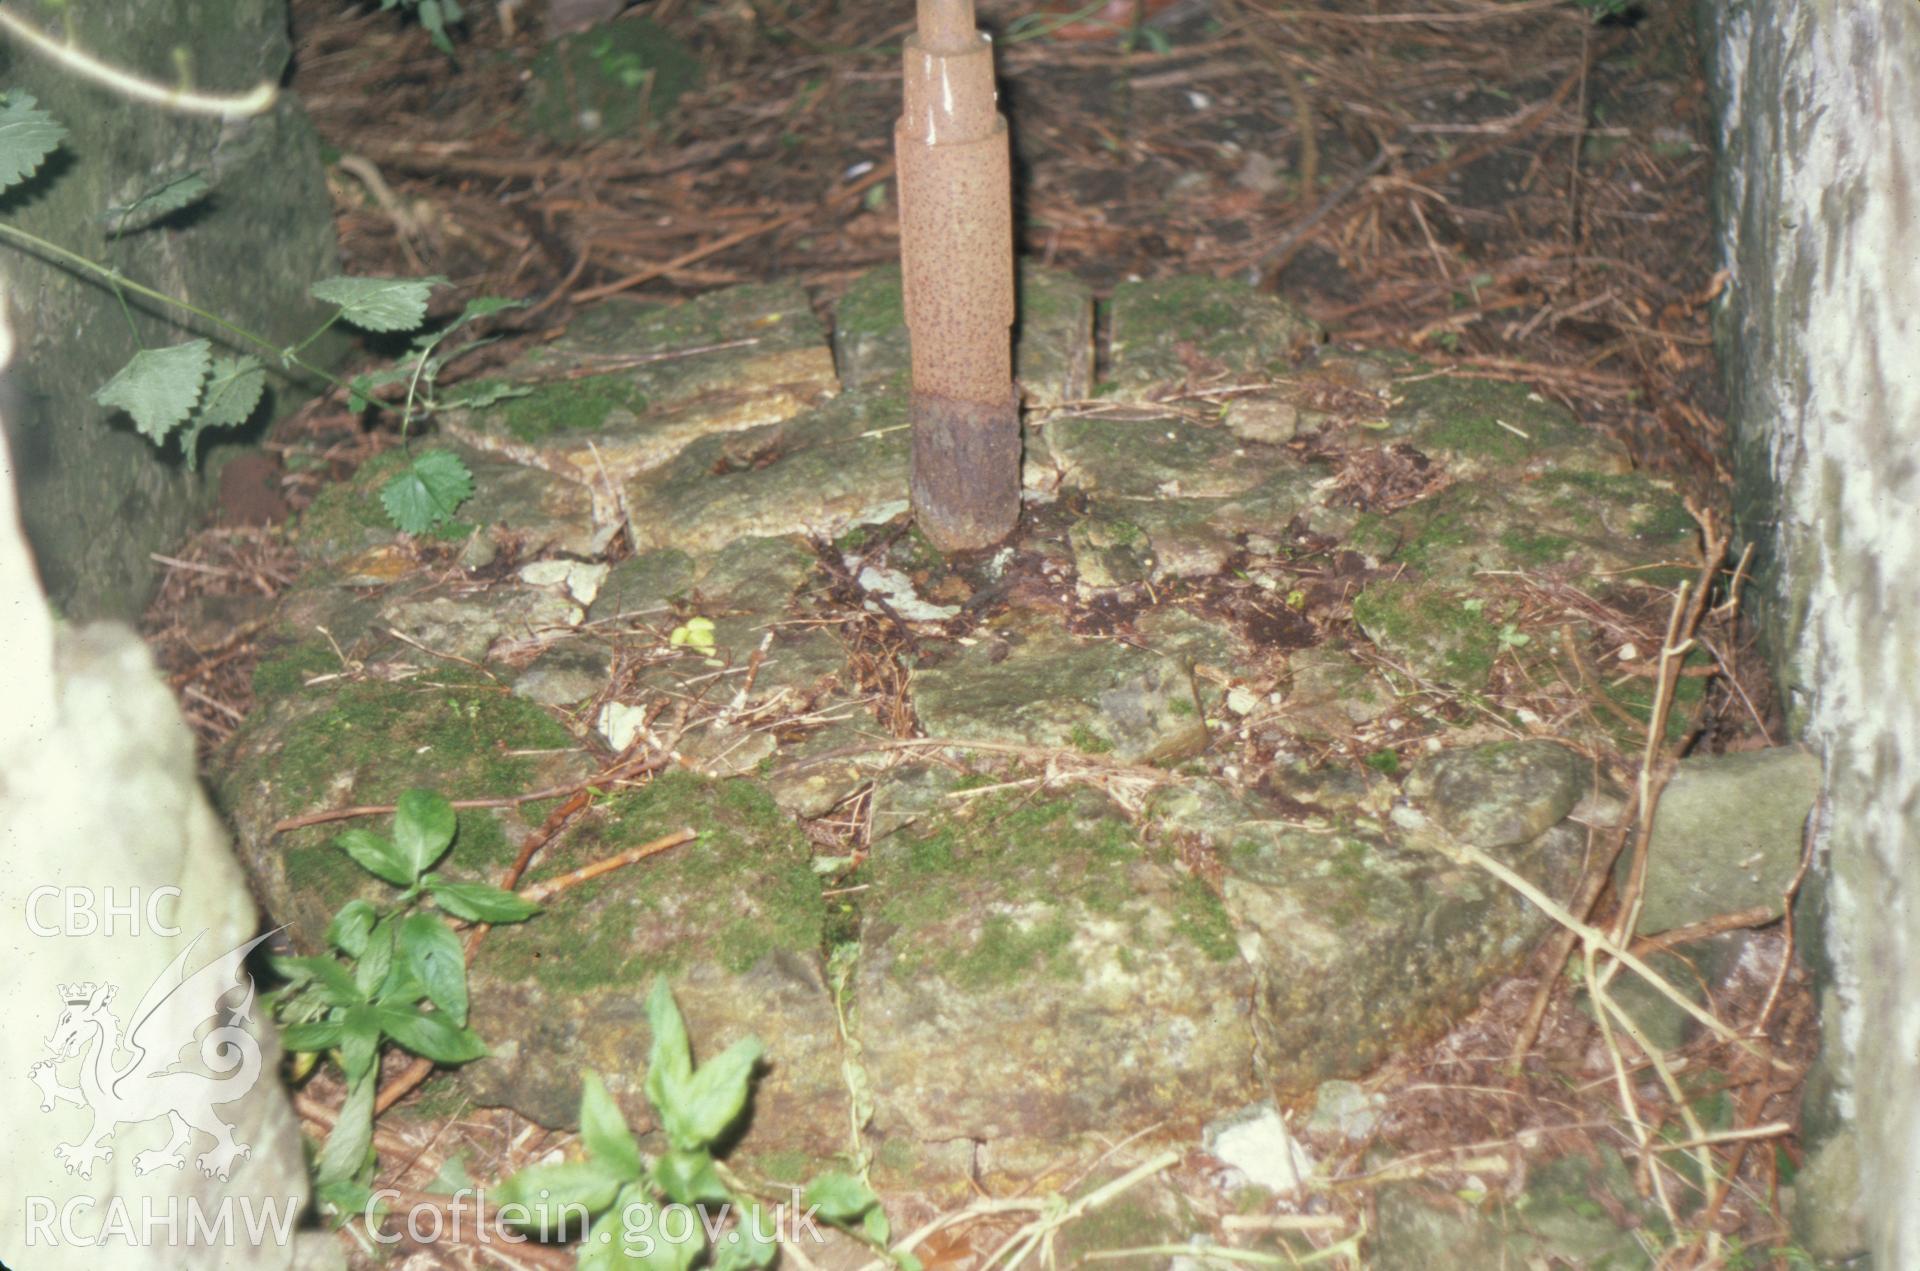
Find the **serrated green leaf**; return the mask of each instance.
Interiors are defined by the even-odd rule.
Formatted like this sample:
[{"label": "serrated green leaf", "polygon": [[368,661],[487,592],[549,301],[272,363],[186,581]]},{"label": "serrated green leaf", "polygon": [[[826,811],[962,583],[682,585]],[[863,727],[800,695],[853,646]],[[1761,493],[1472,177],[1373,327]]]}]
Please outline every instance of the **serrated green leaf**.
[{"label": "serrated green leaf", "polygon": [[373,1008],[378,1011],[382,1030],[403,1048],[441,1064],[456,1065],[484,1057],[487,1052],[484,1043],[468,1029],[456,1026],[444,1013],[428,1013],[401,1006],[385,1005]]},{"label": "serrated green leaf", "polygon": [[377,1084],[370,1073],[351,1085],[340,1112],[316,1163],[316,1181],[323,1185],[343,1182],[357,1175],[367,1160],[372,1144],[373,1112]]},{"label": "serrated green leaf", "polygon": [[109,206],[99,218],[110,226],[109,234],[116,236],[145,228],[202,199],[212,188],[202,172],[192,171],[174,177],[145,191],[128,204]]},{"label": "serrated green leaf", "polygon": [[399,948],[408,968],[425,989],[427,997],[458,1026],[466,1026],[468,1010],[468,993],[464,945],[439,916],[431,913],[413,913],[403,920],[399,934]]},{"label": "serrated green leaf", "polygon": [[411,882],[438,860],[450,847],[457,829],[457,817],[449,801],[434,791],[421,789],[408,789],[397,800],[394,830],[394,843],[401,857],[412,866]]},{"label": "serrated green leaf", "polygon": [[260,360],[251,356],[214,358],[199,407],[195,410],[181,439],[181,448],[190,470],[197,470],[197,445],[201,433],[209,427],[236,427],[245,423],[257,407],[264,391],[266,373]]},{"label": "serrated green leaf", "polygon": [[475,298],[468,301],[461,314],[448,329],[510,309],[527,307],[528,301],[509,298],[488,296]]},{"label": "serrated green leaf", "polygon": [[357,899],[348,902],[337,912],[326,930],[325,938],[331,946],[357,958],[364,952],[370,932],[378,916],[372,905],[365,900]]},{"label": "serrated green leaf", "polygon": [[0,191],[14,186],[36,171],[45,158],[57,148],[67,135],[65,128],[49,114],[38,109],[35,98],[25,93],[9,92],[0,106]]},{"label": "serrated green leaf", "polygon": [[423,323],[432,286],[446,283],[445,277],[434,276],[421,279],[403,279],[336,277],[313,284],[309,293],[317,300],[338,306],[345,320],[367,331],[381,333],[413,330]]},{"label": "serrated green leaf", "polygon": [[387,882],[400,887],[411,886],[415,879],[415,875],[394,844],[383,836],[364,829],[352,829],[335,836],[333,843],[369,872]]},{"label": "serrated green leaf", "polygon": [[382,488],[381,500],[392,522],[403,531],[414,534],[426,533],[439,523],[450,518],[473,493],[473,479],[464,462],[452,451],[436,450],[419,454],[407,469],[397,475]]},{"label": "serrated green leaf", "polygon": [[139,431],[157,444],[163,443],[170,432],[185,421],[199,399],[211,358],[209,340],[198,339],[160,349],[141,350],[110,380],[93,395],[102,406],[125,410],[133,419]]},{"label": "serrated green leaf", "polygon": [[853,1222],[872,1210],[878,1203],[878,1196],[861,1180],[845,1173],[831,1172],[815,1178],[804,1191],[803,1203],[817,1208],[823,1218],[830,1222],[841,1224]]},{"label": "serrated green leaf", "polygon": [[441,908],[467,921],[503,924],[523,921],[539,912],[539,906],[512,892],[485,884],[450,881],[429,875],[423,882]]}]

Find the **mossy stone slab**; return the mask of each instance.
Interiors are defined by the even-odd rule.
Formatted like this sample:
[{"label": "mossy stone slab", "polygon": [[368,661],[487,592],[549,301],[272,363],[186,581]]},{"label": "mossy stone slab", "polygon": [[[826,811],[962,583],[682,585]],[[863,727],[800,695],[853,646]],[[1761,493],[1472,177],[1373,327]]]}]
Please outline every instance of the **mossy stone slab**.
[{"label": "mossy stone slab", "polygon": [[767,1044],[769,1061],[755,1078],[753,1118],[741,1148],[749,1152],[800,1150],[825,1157],[844,1144],[847,1092],[841,1077],[839,1037],[822,954],[825,909],[805,838],[758,785],[746,780],[708,781],[681,772],[602,801],[539,855],[527,881],[552,878],[689,826],[700,838],[560,894],[533,921],[492,931],[472,971],[473,1027],[494,1043],[490,1057],[459,1069],[458,1081],[481,1104],[509,1106],[545,1125],[574,1126],[582,1070],[600,1071],[633,1126],[653,1124],[642,1089],[651,1037],[644,1005],[656,975],[666,975],[698,1055],[705,1059],[750,1034]]},{"label": "mossy stone slab", "polygon": [[799,534],[835,537],[856,524],[886,521],[905,509],[908,489],[909,443],[905,394],[894,390],[848,392],[822,407],[779,424],[700,439],[660,468],[639,477],[627,486],[627,504],[633,509],[635,539],[646,548],[678,548],[698,555],[738,538]]},{"label": "mossy stone slab", "polygon": [[560,472],[610,494],[612,485],[661,464],[699,437],[767,425],[790,417],[839,389],[824,331],[802,288],[790,283],[744,286],[713,292],[676,307],[616,301],[585,311],[559,341],[532,349],[488,383],[528,390],[485,407],[449,412],[442,426],[459,439],[523,463]]},{"label": "mossy stone slab", "polygon": [[1173,762],[1203,750],[1208,738],[1190,670],[1175,660],[1118,642],[1081,639],[1046,623],[1032,623],[984,636],[940,665],[920,670],[914,677],[914,705],[928,736],[1046,748],[1071,748],[1137,763]]},{"label": "mossy stone slab", "polygon": [[[452,518],[423,537],[450,544],[479,533],[511,533],[525,556],[554,551],[583,556],[598,554],[614,527],[596,523],[592,493],[585,485],[556,474],[524,466],[471,447],[438,441],[415,444],[412,456],[445,449],[457,454],[474,475],[474,494]],[[391,524],[380,498],[381,489],[411,462],[408,450],[397,447],[370,458],[346,481],[326,486],[300,516],[293,543],[305,560],[338,564],[360,554],[393,545],[406,537]]]},{"label": "mossy stone slab", "polygon": [[1245,443],[1221,426],[1142,411],[1060,416],[1048,420],[1043,432],[1047,460],[1059,471],[1062,486],[1096,492],[1116,499],[1221,498],[1246,494],[1272,473],[1298,462],[1280,448]]},{"label": "mossy stone slab", "polygon": [[875,843],[856,988],[865,1067],[876,1099],[875,1129],[924,1142],[966,1138],[986,1142],[1001,1169],[1038,1168],[1080,1136],[1170,1121],[1192,1123],[1253,1097],[1253,1028],[1244,1006],[1253,988],[1218,900],[1204,883],[1173,868],[1095,798],[1033,800],[990,795],[947,804],[947,811]]},{"label": "mossy stone slab", "polygon": [[[1014,335],[1014,370],[1028,408],[1045,408],[1088,396],[1093,362],[1093,304],[1090,289],[1068,273],[1021,260],[1016,278],[1018,314]],[[834,310],[834,349],[842,380],[849,389],[903,381],[911,368],[899,266],[887,265],[868,271],[853,283]]]},{"label": "mossy stone slab", "polygon": [[1319,340],[1320,329],[1289,303],[1238,282],[1199,277],[1121,283],[1111,299],[1111,377],[1117,396],[1128,398],[1282,372],[1294,356]]}]

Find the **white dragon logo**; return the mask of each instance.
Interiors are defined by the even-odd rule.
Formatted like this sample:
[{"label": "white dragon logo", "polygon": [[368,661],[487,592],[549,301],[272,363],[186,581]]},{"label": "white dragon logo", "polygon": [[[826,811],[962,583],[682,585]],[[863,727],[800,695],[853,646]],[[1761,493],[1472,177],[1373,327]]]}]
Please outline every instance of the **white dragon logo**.
[{"label": "white dragon logo", "polygon": [[[108,1010],[117,986],[85,982],[58,986],[66,1007],[45,1046],[54,1058],[34,1062],[28,1073],[42,1092],[41,1111],[50,1111],[62,1100],[93,1109],[93,1126],[83,1140],[55,1148],[70,1174],[90,1179],[95,1160],[112,1161],[110,1141],[117,1126],[168,1117],[172,1134],[164,1149],[137,1152],[132,1165],[140,1176],[162,1167],[184,1168],[186,1146],[195,1130],[213,1136],[214,1148],[197,1156],[196,1164],[205,1175],[227,1180],[235,1158],[250,1156],[249,1145],[235,1141],[232,1128],[213,1109],[246,1095],[261,1074],[261,1048],[245,1028],[254,997],[253,980],[241,970],[245,957],[272,932],[217,957],[189,976],[183,968],[200,938],[196,937],[145,992],[123,1040],[118,1019]],[[209,1019],[218,1023],[199,1043],[200,1059],[212,1075],[176,1068],[182,1053]],[[55,1069],[92,1042],[92,1052],[82,1057],[77,1087],[59,1086]],[[224,1000],[244,986],[244,996],[237,1005],[223,1006]],[[125,1065],[114,1066],[122,1048],[131,1054]]]}]

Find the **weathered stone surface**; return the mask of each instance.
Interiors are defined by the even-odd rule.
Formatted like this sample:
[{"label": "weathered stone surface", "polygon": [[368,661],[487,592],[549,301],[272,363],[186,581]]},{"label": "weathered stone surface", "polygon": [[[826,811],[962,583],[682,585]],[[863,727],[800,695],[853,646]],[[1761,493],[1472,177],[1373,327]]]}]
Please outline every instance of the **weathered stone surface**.
[{"label": "weathered stone surface", "polygon": [[1445,461],[1456,476],[1472,478],[1495,476],[1511,479],[1544,473],[1618,475],[1630,471],[1627,456],[1619,446],[1592,429],[1583,427],[1568,411],[1521,384],[1443,375],[1415,377],[1393,386],[1394,403],[1388,416],[1394,436],[1402,436],[1422,451]]},{"label": "weathered stone surface", "polygon": [[1681,761],[1660,792],[1650,843],[1638,931],[1648,935],[1720,915],[1757,907],[1781,914],[1785,890],[1794,878],[1803,849],[1803,831],[1820,789],[1819,762],[1812,754],[1795,746],[1690,758]]},{"label": "weathered stone surface", "polygon": [[1579,1155],[1568,1155],[1529,1170],[1526,1192],[1514,1202],[1504,1201],[1497,1192],[1477,1207],[1429,1185],[1391,1182],[1378,1191],[1379,1230],[1373,1247],[1374,1265],[1382,1271],[1426,1271],[1438,1267],[1476,1267],[1570,1265],[1602,1271],[1623,1271],[1648,1265],[1647,1253],[1633,1229],[1615,1220],[1616,1212],[1635,1216],[1640,1223],[1658,1223],[1658,1213],[1636,1194],[1628,1167],[1613,1149],[1603,1148],[1598,1163]]},{"label": "weathered stone surface", "polygon": [[874,844],[874,882],[857,981],[866,1066],[876,1098],[875,1129],[925,1142],[959,1138],[988,1140],[1037,1160],[1097,1126],[1130,1125],[1237,1104],[1252,1096],[1253,1030],[1244,1008],[1252,987],[1217,897],[1140,844],[1119,819],[1078,810],[1066,799],[1036,804],[986,797]]},{"label": "weathered stone surface", "polygon": [[889,519],[905,509],[909,459],[905,397],[890,391],[847,393],[821,409],[780,424],[722,436],[708,436],[686,448],[670,462],[638,478],[627,488],[637,541],[649,547],[677,547],[691,552],[739,537],[803,533],[834,537],[852,525]]},{"label": "weathered stone surface", "polygon": [[1043,626],[1023,631],[1011,631],[961,650],[940,666],[924,669],[915,678],[915,703],[922,724],[931,736],[1052,748],[1072,747],[1130,762],[1168,762],[1203,749],[1208,738],[1189,670],[1173,661],[1116,643],[1079,640]]},{"label": "weathered stone surface", "polygon": [[1485,687],[1501,648],[1498,626],[1486,611],[1484,599],[1461,589],[1414,582],[1386,581],[1373,583],[1353,600],[1353,615],[1365,635],[1388,656],[1416,676],[1459,689],[1473,691]]},{"label": "weathered stone surface", "polygon": [[[584,556],[597,554],[610,538],[616,523],[597,524],[591,491],[583,484],[462,446],[433,442],[414,446],[415,455],[445,448],[458,455],[474,474],[475,495],[459,508],[457,517],[428,534],[430,540],[452,544],[482,534],[510,533],[524,555],[555,551]],[[323,489],[301,516],[294,540],[303,557],[315,562],[341,562],[365,552],[395,544],[405,537],[392,525],[380,501],[380,490],[410,462],[407,450],[396,447],[366,462],[349,480]]]},{"label": "weathered stone surface", "polygon": [[1458,841],[1487,849],[1513,847],[1533,840],[1563,820],[1589,789],[1592,779],[1592,763],[1564,746],[1548,741],[1512,741],[1447,750],[1420,765],[1408,779],[1405,793],[1439,826]]},{"label": "weathered stone surface", "polygon": [[1122,283],[1111,300],[1113,377],[1122,395],[1135,397],[1157,389],[1183,389],[1284,368],[1292,355],[1318,339],[1318,329],[1285,301],[1236,282],[1187,277],[1166,280]]},{"label": "weathered stone surface", "polygon": [[1291,465],[1291,457],[1276,448],[1249,446],[1223,427],[1197,423],[1181,418],[1133,411],[1054,417],[1043,432],[1049,460],[1061,471],[1063,485],[1119,498],[1220,498],[1246,494],[1281,465]]},{"label": "weathered stone surface", "polygon": [[620,483],[666,462],[699,437],[768,425],[791,417],[838,390],[825,335],[802,289],[790,283],[723,289],[673,308],[617,302],[588,309],[571,324],[564,340],[534,348],[500,375],[506,383],[531,387],[530,393],[450,416],[443,426],[468,444],[566,475],[608,494]]},{"label": "weathered stone surface", "polygon": [[668,612],[671,602],[691,591],[695,574],[695,561],[686,552],[668,549],[649,552],[615,563],[589,611],[595,622],[623,619],[657,620]]}]

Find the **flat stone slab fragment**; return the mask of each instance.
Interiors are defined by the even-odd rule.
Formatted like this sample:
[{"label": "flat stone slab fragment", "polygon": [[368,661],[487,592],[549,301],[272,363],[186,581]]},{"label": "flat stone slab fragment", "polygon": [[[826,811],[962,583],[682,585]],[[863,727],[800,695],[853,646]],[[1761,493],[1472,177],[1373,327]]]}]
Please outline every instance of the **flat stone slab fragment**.
[{"label": "flat stone slab fragment", "polygon": [[636,479],[626,488],[636,542],[643,547],[697,551],[741,537],[810,534],[832,537],[857,524],[887,520],[905,509],[909,462],[909,440],[904,393],[894,390],[849,392],[823,407],[777,425],[700,439],[667,464]]},{"label": "flat stone slab fragment", "polygon": [[1187,497],[1220,498],[1245,494],[1278,469],[1298,463],[1292,456],[1275,447],[1245,442],[1224,427],[1199,423],[1188,419],[1120,409],[1111,413],[1056,416],[1043,429],[1047,457],[1059,471],[1062,485],[1118,497],[1146,499]]},{"label": "flat stone slab fragment", "polygon": [[[1016,281],[1019,316],[1014,351],[1015,374],[1028,409],[1049,407],[1088,396],[1094,358],[1092,294],[1086,286],[1070,274],[1021,261]],[[890,382],[903,382],[911,363],[898,265],[887,265],[869,271],[854,282],[834,310],[834,349],[842,381],[849,388],[882,386]]]},{"label": "flat stone slab fragment", "polygon": [[576,317],[561,340],[531,350],[500,374],[496,384],[528,391],[481,408],[450,413],[442,426],[469,444],[605,489],[664,462],[699,437],[774,423],[795,415],[839,389],[825,332],[802,290],[792,283],[723,289],[671,309],[622,301],[593,307]]},{"label": "flat stone slab fragment", "polygon": [[[1206,886],[1173,866],[1167,854],[1148,849],[1097,797],[1028,800],[1001,795],[948,803],[949,810],[874,843],[873,890],[856,984],[877,1131],[923,1143],[965,1138],[990,1143],[1002,1168],[1035,1167],[1093,1127],[1144,1124],[1177,1107],[1228,1107],[1254,1098],[1254,1030],[1245,1006],[1253,986],[1220,902]],[[1024,1150],[1029,1163],[1006,1157]]]},{"label": "flat stone slab fragment", "polygon": [[1132,399],[1155,393],[1219,385],[1285,370],[1293,357],[1319,339],[1319,328],[1286,301],[1239,283],[1203,278],[1185,277],[1164,280],[1121,283],[1111,299],[1111,376],[1120,397]]},{"label": "flat stone slab fragment", "polygon": [[915,705],[928,736],[1046,748],[1074,748],[1136,763],[1170,762],[1203,750],[1208,737],[1189,669],[1171,659],[1112,641],[1079,639],[1051,627],[1035,626],[986,636],[940,665],[920,670],[915,677]]},{"label": "flat stone slab fragment", "polygon": [[[517,547],[528,556],[551,550],[584,556],[599,554],[617,526],[596,521],[593,496],[586,485],[465,447],[436,441],[414,444],[413,455],[447,448],[460,457],[474,475],[474,494],[451,521],[432,531],[429,538],[450,544],[480,535],[491,537],[510,533]],[[300,516],[293,542],[305,560],[335,563],[394,544],[404,537],[390,522],[378,496],[381,489],[409,464],[409,452],[397,447],[368,460],[349,480],[324,488]]]}]

